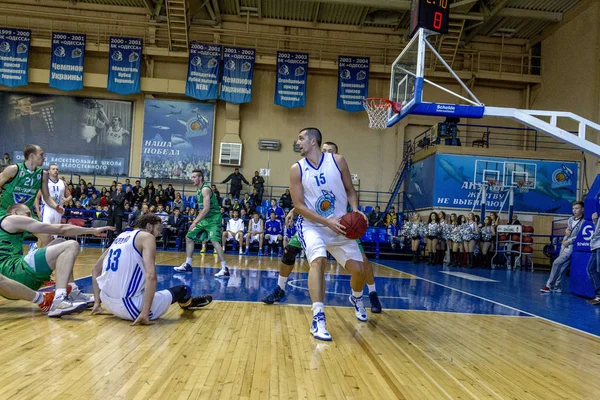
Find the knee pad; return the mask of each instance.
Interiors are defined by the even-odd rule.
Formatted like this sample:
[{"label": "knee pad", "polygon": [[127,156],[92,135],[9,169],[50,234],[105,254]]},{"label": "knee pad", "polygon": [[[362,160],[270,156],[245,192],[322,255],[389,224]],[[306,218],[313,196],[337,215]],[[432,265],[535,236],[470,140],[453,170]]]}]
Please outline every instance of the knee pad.
[{"label": "knee pad", "polygon": [[284,264],[289,265],[294,265],[297,254],[302,250],[300,249],[289,245],[285,247],[281,260]]}]

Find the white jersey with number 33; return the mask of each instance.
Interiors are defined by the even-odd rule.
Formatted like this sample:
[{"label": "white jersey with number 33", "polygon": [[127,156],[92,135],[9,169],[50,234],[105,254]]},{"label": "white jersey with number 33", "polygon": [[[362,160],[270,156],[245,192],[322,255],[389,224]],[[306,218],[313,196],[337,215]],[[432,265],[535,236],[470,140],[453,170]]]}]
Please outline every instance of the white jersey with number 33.
[{"label": "white jersey with number 33", "polygon": [[[306,158],[301,159],[298,163],[301,173],[301,178],[304,190],[304,201],[306,206],[324,218],[339,218],[346,214],[347,202],[347,197],[342,178],[341,170],[339,168],[332,153],[322,153],[322,157],[317,167],[313,166]],[[313,226],[323,226],[304,218],[303,224]]]},{"label": "white jersey with number 33", "polygon": [[134,297],[139,294],[143,293],[145,285],[145,271],[142,254],[135,246],[134,242],[136,237],[140,230],[136,230],[121,233],[114,241],[110,247],[103,263],[102,275],[97,280],[100,290],[107,296],[113,299],[121,299]]}]

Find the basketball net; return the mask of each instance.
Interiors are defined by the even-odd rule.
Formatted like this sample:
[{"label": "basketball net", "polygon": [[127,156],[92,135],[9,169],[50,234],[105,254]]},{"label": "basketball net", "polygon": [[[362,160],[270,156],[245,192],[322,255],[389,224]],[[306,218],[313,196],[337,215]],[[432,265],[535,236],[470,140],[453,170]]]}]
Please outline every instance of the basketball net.
[{"label": "basketball net", "polygon": [[518,188],[520,193],[528,193],[530,189],[531,185],[531,182],[527,181],[517,181],[516,184]]},{"label": "basketball net", "polygon": [[390,106],[395,113],[400,113],[402,107],[401,103],[395,102],[382,98],[365,98],[363,101],[363,105],[368,114],[369,120],[369,128],[373,129],[382,130],[387,128],[388,111]]},{"label": "basketball net", "polygon": [[502,181],[498,181],[493,179],[489,179],[488,181],[487,179],[487,187],[490,192],[494,192],[495,193],[500,192],[502,187],[501,185]]}]

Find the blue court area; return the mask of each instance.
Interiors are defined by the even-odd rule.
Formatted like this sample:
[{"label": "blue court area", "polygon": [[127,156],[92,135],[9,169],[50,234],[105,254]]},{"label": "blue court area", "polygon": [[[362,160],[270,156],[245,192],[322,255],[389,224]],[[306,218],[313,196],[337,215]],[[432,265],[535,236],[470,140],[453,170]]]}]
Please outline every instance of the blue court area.
[{"label": "blue court area", "polygon": [[[384,309],[411,310],[517,316],[531,316],[526,313],[433,283],[421,279],[376,277],[377,290]],[[270,271],[247,269],[230,269],[232,275],[228,278],[216,278],[212,275],[218,271],[213,268],[194,268],[192,273],[176,273],[171,266],[157,266],[158,281],[157,288],[159,290],[182,284],[191,286],[194,295],[211,294],[215,300],[230,301],[259,302],[277,286],[278,271]],[[351,293],[350,276],[327,274],[325,305],[350,307],[348,298]],[[282,304],[303,305],[311,305],[308,289],[308,273],[292,273],[288,281],[285,298],[281,302]],[[92,293],[91,276],[77,281],[84,291]],[[367,295],[365,297],[366,306],[370,307]]]}]

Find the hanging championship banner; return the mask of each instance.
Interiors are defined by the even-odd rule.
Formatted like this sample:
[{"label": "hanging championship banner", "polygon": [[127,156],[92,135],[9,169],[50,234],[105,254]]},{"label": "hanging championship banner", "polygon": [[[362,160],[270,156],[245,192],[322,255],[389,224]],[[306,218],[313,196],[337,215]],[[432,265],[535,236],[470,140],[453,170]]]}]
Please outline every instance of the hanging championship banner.
[{"label": "hanging championship banner", "polygon": [[189,61],[185,95],[201,100],[218,99],[218,88],[222,45],[206,44],[192,41],[190,44]]},{"label": "hanging championship banner", "polygon": [[306,88],[309,54],[304,53],[277,51],[277,72],[275,93],[274,104],[289,108],[302,107],[306,106]]},{"label": "hanging championship banner", "polygon": [[369,67],[370,60],[369,57],[338,56],[338,85],[337,108],[343,110],[353,112],[364,111],[362,100],[368,97],[368,89]]},{"label": "hanging championship banner", "polygon": [[109,65],[107,90],[113,92],[123,95],[135,94],[140,92],[140,78],[142,43],[142,39],[137,38],[115,37],[110,37],[109,52]]},{"label": "hanging championship banner", "polygon": [[18,29],[4,28],[0,28],[0,85],[11,87],[24,86],[28,84],[28,59],[31,36],[31,31]]},{"label": "hanging championship banner", "polygon": [[57,89],[66,91],[83,89],[83,79],[84,57],[86,35],[77,34],[53,32],[52,37],[52,49],[50,73],[49,86]]},{"label": "hanging championship banner", "polygon": [[225,46],[223,59],[224,69],[221,87],[220,98],[225,101],[236,104],[250,102],[252,99],[252,83],[255,60],[255,49],[231,47]]}]

